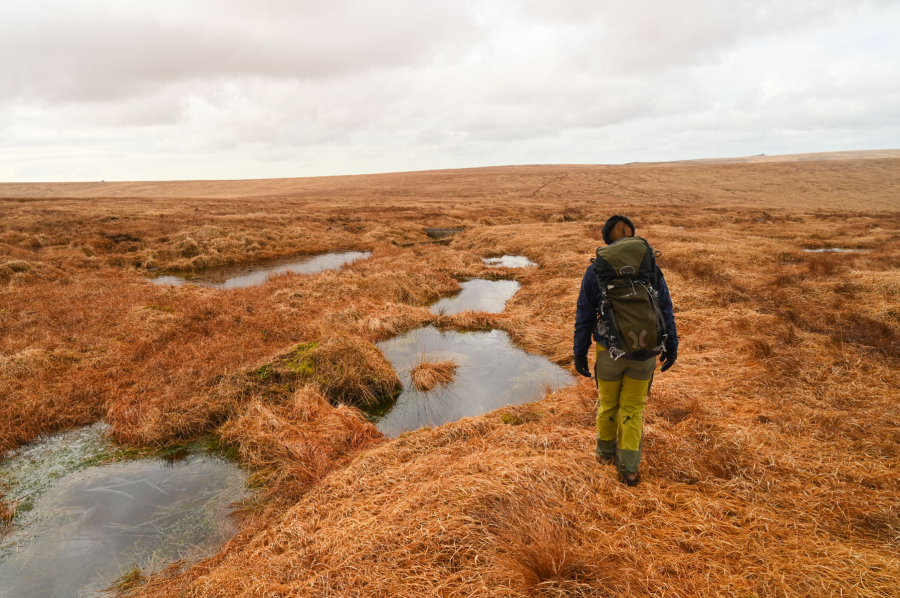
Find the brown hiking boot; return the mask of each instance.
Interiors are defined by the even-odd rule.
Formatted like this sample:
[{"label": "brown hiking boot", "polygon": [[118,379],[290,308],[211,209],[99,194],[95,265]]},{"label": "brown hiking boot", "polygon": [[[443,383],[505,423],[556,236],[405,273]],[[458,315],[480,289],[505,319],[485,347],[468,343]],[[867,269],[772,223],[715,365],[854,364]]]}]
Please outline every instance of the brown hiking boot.
[{"label": "brown hiking boot", "polygon": [[639,477],[638,473],[627,473],[623,472],[620,474],[622,482],[627,486],[632,487],[638,486],[639,481]]},{"label": "brown hiking boot", "polygon": [[598,464],[603,465],[608,465],[615,464],[616,460],[615,454],[606,455],[599,453],[595,453],[595,457]]}]

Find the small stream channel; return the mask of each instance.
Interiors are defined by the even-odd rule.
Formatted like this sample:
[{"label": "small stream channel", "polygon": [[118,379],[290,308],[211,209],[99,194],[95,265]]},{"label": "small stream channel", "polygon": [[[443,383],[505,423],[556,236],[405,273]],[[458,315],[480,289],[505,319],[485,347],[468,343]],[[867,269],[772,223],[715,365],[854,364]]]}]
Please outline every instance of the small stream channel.
[{"label": "small stream channel", "polygon": [[215,553],[236,531],[228,517],[232,503],[248,496],[245,473],[233,464],[201,451],[184,455],[177,460],[149,457],[115,461],[118,449],[105,440],[106,425],[100,424],[61,434],[23,448],[0,464],[0,479],[9,486],[8,497],[21,499],[15,532],[0,543],[0,598],[67,598],[97,595],[135,567],[145,574],[160,570],[173,561],[194,561]]},{"label": "small stream channel", "polygon": [[263,284],[269,276],[286,272],[309,274],[338,269],[345,265],[370,256],[370,252],[351,251],[316,255],[298,255],[206,268],[184,273],[165,273],[149,278],[155,283],[179,286],[186,283],[225,289],[241,288]]}]

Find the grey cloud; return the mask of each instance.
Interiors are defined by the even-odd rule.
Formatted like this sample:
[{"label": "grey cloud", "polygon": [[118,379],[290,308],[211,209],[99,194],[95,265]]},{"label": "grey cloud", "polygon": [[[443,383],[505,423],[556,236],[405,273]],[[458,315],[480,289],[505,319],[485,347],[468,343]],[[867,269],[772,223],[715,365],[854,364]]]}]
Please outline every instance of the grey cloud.
[{"label": "grey cloud", "polygon": [[120,3],[89,0],[75,4],[57,0],[45,3],[19,2],[7,3],[0,14],[0,77],[4,81],[0,94],[5,97],[22,95],[56,101],[113,99],[154,90],[155,86],[186,80],[260,76],[298,79],[332,77],[373,68],[394,68],[423,61],[457,37],[472,37],[478,30],[465,13],[443,3],[430,5],[412,0],[392,0],[376,3],[353,0],[334,0],[327,2],[216,2],[183,3],[170,0],[157,1],[128,13]]},{"label": "grey cloud", "polygon": [[[311,2],[218,0],[140,3],[87,0],[76,5],[54,0],[41,4],[11,3],[0,10],[0,158],[17,161],[8,148],[43,145],[50,157],[58,146],[60,164],[79,164],[76,174],[92,169],[88,157],[78,158],[79,147],[121,147],[155,161],[167,172],[202,167],[212,177],[227,163],[250,176],[276,176],[278,168],[307,168],[307,174],[501,163],[656,159],[706,147],[710,156],[776,139],[787,148],[793,140],[873,139],[872,144],[900,131],[900,43],[893,34],[900,22],[899,2],[696,0],[614,3],[583,0],[422,2],[412,0]],[[28,173],[44,172],[40,152],[28,158]]]}]

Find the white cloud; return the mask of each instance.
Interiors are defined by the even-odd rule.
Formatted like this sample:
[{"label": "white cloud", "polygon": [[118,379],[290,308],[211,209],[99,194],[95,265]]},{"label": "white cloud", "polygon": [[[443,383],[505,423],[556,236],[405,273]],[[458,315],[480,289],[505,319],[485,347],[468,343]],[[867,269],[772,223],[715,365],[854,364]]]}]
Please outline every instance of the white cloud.
[{"label": "white cloud", "polygon": [[599,2],[595,0],[373,1],[206,0],[135,3],[116,1],[10,0],[0,10],[0,179],[27,180],[289,176],[513,163],[618,162],[757,153],[898,147],[900,132],[900,3],[887,1],[710,0]]}]

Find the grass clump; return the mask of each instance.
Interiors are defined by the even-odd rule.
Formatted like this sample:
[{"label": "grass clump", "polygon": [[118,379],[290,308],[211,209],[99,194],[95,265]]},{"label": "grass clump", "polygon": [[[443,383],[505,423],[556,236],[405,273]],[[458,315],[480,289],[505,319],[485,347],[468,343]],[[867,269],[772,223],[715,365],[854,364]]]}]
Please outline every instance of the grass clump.
[{"label": "grass clump", "polygon": [[136,564],[132,564],[131,568],[125,572],[112,584],[111,589],[120,593],[132,591],[146,581],[146,577],[138,567]]},{"label": "grass clump", "polygon": [[241,461],[256,471],[255,483],[262,483],[281,499],[300,496],[303,492],[350,456],[382,441],[382,435],[357,409],[347,406],[332,407],[320,387],[314,384],[300,387],[285,404],[275,405],[254,401],[245,406],[240,414],[220,428],[218,438],[221,444],[236,452]]},{"label": "grass clump", "polygon": [[17,510],[15,502],[9,502],[5,500],[2,495],[2,492],[5,488],[5,484],[0,484],[0,541],[10,532]]},{"label": "grass clump", "polygon": [[439,386],[450,384],[454,379],[459,365],[452,359],[437,361],[427,361],[423,355],[423,359],[410,370],[411,380],[414,388],[420,392],[427,392]]}]

